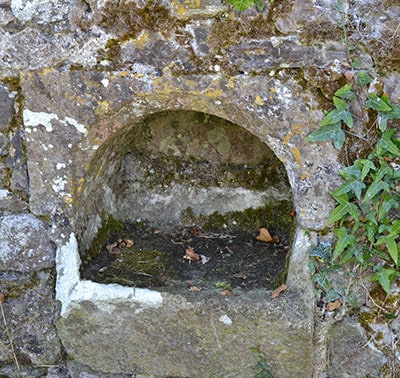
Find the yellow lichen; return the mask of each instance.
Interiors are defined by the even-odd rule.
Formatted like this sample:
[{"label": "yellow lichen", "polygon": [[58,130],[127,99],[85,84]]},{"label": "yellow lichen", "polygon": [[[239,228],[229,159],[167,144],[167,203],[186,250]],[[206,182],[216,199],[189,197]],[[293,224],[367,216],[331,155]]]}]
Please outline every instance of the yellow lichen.
[{"label": "yellow lichen", "polygon": [[256,96],[255,101],[256,104],[260,106],[263,106],[265,102],[260,96]]},{"label": "yellow lichen", "polygon": [[302,168],[301,159],[301,155],[300,151],[297,147],[293,147],[290,149],[292,153],[295,158],[297,165],[301,168]]},{"label": "yellow lichen", "polygon": [[223,95],[223,90],[219,88],[211,87],[207,88],[204,92],[206,96],[212,99],[215,99]]},{"label": "yellow lichen", "polygon": [[109,111],[110,105],[109,107],[109,102],[105,100],[105,101],[98,100],[97,103],[98,106],[97,107],[95,111],[95,114],[98,115],[102,115],[108,113]]},{"label": "yellow lichen", "polygon": [[42,72],[42,74],[46,76],[48,74],[54,73],[55,71],[55,69],[53,68],[44,68]]},{"label": "yellow lichen", "polygon": [[227,85],[228,88],[235,88],[236,84],[235,83],[234,78],[230,77],[232,78],[229,78]]},{"label": "yellow lichen", "polygon": [[149,42],[151,38],[150,37],[149,33],[143,30],[134,42],[137,47],[141,49]]},{"label": "yellow lichen", "polygon": [[82,190],[83,186],[85,182],[85,179],[82,177],[78,180],[76,190],[77,194],[80,194]]}]

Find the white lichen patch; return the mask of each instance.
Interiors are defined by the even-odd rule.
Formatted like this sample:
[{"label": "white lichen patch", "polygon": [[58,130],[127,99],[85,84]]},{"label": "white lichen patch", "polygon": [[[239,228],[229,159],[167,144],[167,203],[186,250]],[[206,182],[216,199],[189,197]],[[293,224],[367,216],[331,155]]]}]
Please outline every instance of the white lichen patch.
[{"label": "white lichen patch", "polygon": [[76,128],[77,131],[85,135],[86,137],[87,133],[87,130],[85,126],[79,123],[74,119],[70,117],[65,117],[65,119],[60,122],[64,123],[66,122],[68,123]]},{"label": "white lichen patch", "polygon": [[225,314],[225,315],[220,316],[219,321],[226,325],[230,326],[231,324],[232,326],[232,321],[230,317],[229,316]]},{"label": "white lichen patch", "polygon": [[57,177],[59,178],[54,179],[52,187],[53,190],[58,193],[63,192],[65,189],[66,184],[67,186],[67,181],[65,178]]},{"label": "white lichen patch", "polygon": [[59,170],[65,168],[66,168],[66,164],[64,163],[57,163],[56,165],[56,169]]},{"label": "white lichen patch", "polygon": [[106,79],[101,80],[102,85],[106,88],[107,88],[109,84],[109,80],[105,78]]},{"label": "white lichen patch", "polygon": [[23,115],[24,125],[28,127],[36,127],[40,125],[44,126],[47,132],[51,132],[53,130],[52,121],[54,120],[58,120],[58,116],[57,115],[53,113],[37,112],[33,112],[28,109],[23,110]]},{"label": "white lichen patch", "polygon": [[45,128],[47,132],[52,132],[53,128],[52,121],[56,120],[65,125],[69,125],[74,127],[78,132],[84,134],[84,136],[87,136],[87,130],[84,125],[79,123],[74,119],[70,117],[65,117],[64,119],[60,119],[57,114],[52,113],[40,112],[34,112],[26,108],[23,112],[23,118],[25,127],[27,133],[32,133],[30,127],[36,127],[41,125]]}]

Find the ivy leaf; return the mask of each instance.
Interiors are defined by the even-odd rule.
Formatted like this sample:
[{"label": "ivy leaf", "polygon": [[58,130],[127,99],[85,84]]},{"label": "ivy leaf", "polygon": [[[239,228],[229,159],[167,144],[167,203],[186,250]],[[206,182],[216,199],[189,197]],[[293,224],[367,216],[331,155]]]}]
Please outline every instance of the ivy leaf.
[{"label": "ivy leaf", "polygon": [[356,162],[356,166],[361,166],[362,168],[360,180],[363,181],[368,174],[369,174],[370,170],[376,170],[376,168],[373,162],[367,159],[360,159]]},{"label": "ivy leaf", "polygon": [[348,230],[344,227],[340,227],[342,228],[336,229],[333,231],[338,238],[332,259],[333,262],[348,246],[352,246],[356,244],[356,240],[354,235],[348,233]]},{"label": "ivy leaf", "polygon": [[360,200],[362,191],[366,186],[364,183],[358,180],[354,179],[350,179],[343,184],[337,189],[333,192],[330,194],[334,197],[340,196],[341,195],[353,191],[356,196],[358,200]]},{"label": "ivy leaf", "polygon": [[365,86],[372,82],[373,80],[368,74],[363,71],[362,71],[358,73],[356,77],[357,84],[361,86]]},{"label": "ivy leaf", "polygon": [[398,263],[398,249],[395,237],[388,235],[386,235],[381,237],[377,240],[376,245],[380,245],[385,244],[388,251],[392,259],[396,265],[397,267]]},{"label": "ivy leaf", "polygon": [[383,113],[379,112],[377,116],[378,126],[380,131],[383,132],[387,129],[387,121],[391,119],[389,114],[387,113]]},{"label": "ivy leaf", "polygon": [[355,94],[354,93],[351,89],[351,85],[349,84],[347,84],[341,88],[334,93],[334,95],[344,100],[352,100],[355,98]]},{"label": "ivy leaf", "polygon": [[384,156],[385,152],[389,152],[395,155],[399,155],[400,151],[394,142],[393,143],[392,137],[396,131],[396,129],[390,129],[390,130],[383,132],[381,138],[378,142],[376,146],[376,151],[379,156]]},{"label": "ivy leaf", "polygon": [[375,239],[375,235],[376,235],[378,231],[378,227],[375,223],[368,221],[365,225],[365,229],[367,233],[367,237],[369,242],[372,243],[374,243]]},{"label": "ivy leaf", "polygon": [[369,187],[365,195],[364,202],[368,199],[370,200],[374,198],[377,194],[383,190],[387,192],[390,192],[390,188],[389,184],[383,181],[379,181],[377,182],[373,182]]},{"label": "ivy leaf", "polygon": [[392,225],[389,236],[395,236],[397,237],[400,233],[400,220],[394,220],[392,223]]},{"label": "ivy leaf", "polygon": [[254,6],[254,0],[226,0],[229,2],[239,11],[243,11],[253,6]]},{"label": "ivy leaf", "polygon": [[349,179],[354,178],[358,180],[362,179],[361,178],[361,172],[359,168],[357,165],[353,165],[344,168],[339,171],[339,174],[345,179]]},{"label": "ivy leaf", "polygon": [[398,208],[399,206],[398,201],[397,201],[388,194],[383,194],[382,197],[382,201],[378,214],[378,221],[382,222],[383,218],[387,216],[389,211],[393,208]]},{"label": "ivy leaf", "polygon": [[336,108],[341,111],[346,110],[347,110],[348,106],[348,103],[345,101],[339,98],[340,97],[333,96],[333,101]]},{"label": "ivy leaf", "polygon": [[259,12],[262,12],[264,10],[265,6],[265,1],[263,0],[255,0],[256,7]]},{"label": "ivy leaf", "polygon": [[345,138],[345,134],[341,127],[341,125],[339,122],[334,124],[325,126],[322,127],[310,134],[306,139],[308,141],[315,142],[333,140],[335,148],[340,149],[344,142]]},{"label": "ivy leaf", "polygon": [[388,295],[391,295],[391,284],[394,280],[396,278],[397,274],[396,270],[392,268],[384,268],[380,265],[376,265],[374,269],[375,273],[371,278],[372,281],[378,281],[379,283]]},{"label": "ivy leaf", "polygon": [[394,171],[382,158],[380,162],[381,164],[381,166],[374,177],[374,181],[379,181],[383,179],[386,175],[390,178],[393,177],[393,171]]},{"label": "ivy leaf", "polygon": [[369,96],[369,100],[366,101],[366,107],[369,108],[373,109],[380,112],[390,112],[392,109],[382,98],[378,97],[376,93],[371,93]]},{"label": "ivy leaf", "polygon": [[345,123],[350,129],[353,125],[353,121],[352,116],[350,112],[346,110],[341,110],[337,108],[336,108],[326,114],[324,118],[319,125],[324,126],[335,124],[340,122],[341,121],[345,122]]},{"label": "ivy leaf", "polygon": [[358,220],[358,209],[356,205],[348,201],[348,197],[344,194],[343,196],[335,198],[339,203],[339,204],[331,213],[328,219],[328,224],[332,224],[340,220],[345,220],[348,215],[352,216],[354,220]]}]

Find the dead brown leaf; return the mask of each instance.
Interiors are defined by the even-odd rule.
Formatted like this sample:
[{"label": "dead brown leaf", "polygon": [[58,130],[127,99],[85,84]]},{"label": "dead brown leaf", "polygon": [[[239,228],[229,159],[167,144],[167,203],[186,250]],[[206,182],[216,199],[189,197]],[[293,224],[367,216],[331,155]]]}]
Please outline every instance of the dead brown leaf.
[{"label": "dead brown leaf", "polygon": [[326,307],[328,311],[333,311],[340,307],[341,305],[341,303],[339,299],[334,300],[336,301],[330,302],[328,303]]},{"label": "dead brown leaf", "polygon": [[189,262],[193,261],[198,262],[201,260],[200,256],[196,253],[192,247],[190,247],[185,250],[185,256],[184,254],[183,258],[189,260]]},{"label": "dead brown leaf", "polygon": [[271,296],[272,298],[276,298],[277,297],[283,292],[287,290],[288,288],[286,284],[283,284],[281,285],[277,288],[272,291]]},{"label": "dead brown leaf", "polygon": [[260,228],[259,230],[259,234],[256,238],[257,240],[265,242],[272,242],[273,239],[272,238],[270,233],[267,228]]},{"label": "dead brown leaf", "polygon": [[354,79],[355,73],[354,71],[348,71],[344,73],[344,75],[346,79],[347,82],[351,82]]},{"label": "dead brown leaf", "polygon": [[247,275],[244,273],[240,272],[238,273],[233,275],[234,279],[235,278],[247,279]]},{"label": "dead brown leaf", "polygon": [[199,287],[190,283],[188,283],[187,286],[187,290],[190,292],[200,292],[202,289]]},{"label": "dead brown leaf", "polygon": [[118,242],[114,242],[114,243],[107,245],[106,248],[109,252],[113,254],[117,254],[120,253],[120,249],[118,247]]},{"label": "dead brown leaf", "polygon": [[120,239],[118,242],[118,247],[123,248],[129,248],[133,246],[134,242],[133,240],[129,239]]},{"label": "dead brown leaf", "polygon": [[4,294],[2,293],[0,293],[0,304],[2,304],[4,302],[5,298]]},{"label": "dead brown leaf", "polygon": [[225,289],[220,292],[220,294],[224,296],[232,296],[235,294],[229,289]]}]

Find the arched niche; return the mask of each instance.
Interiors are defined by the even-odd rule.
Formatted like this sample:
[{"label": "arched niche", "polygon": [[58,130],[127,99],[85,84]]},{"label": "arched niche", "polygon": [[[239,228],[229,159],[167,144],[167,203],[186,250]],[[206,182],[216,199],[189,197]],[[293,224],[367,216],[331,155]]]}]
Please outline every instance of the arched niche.
[{"label": "arched niche", "polygon": [[[265,143],[245,129],[226,120],[206,113],[183,110],[170,110],[154,113],[137,122],[129,122],[107,139],[90,160],[75,216],[75,227],[83,265],[81,271],[84,278],[109,283],[113,282],[132,286],[147,287],[168,286],[171,281],[202,279],[212,273],[206,270],[214,268],[213,286],[221,275],[220,282],[231,282],[245,288],[264,286],[271,288],[286,277],[288,259],[295,230],[295,208],[291,189],[285,167]],[[201,268],[203,276],[189,276],[188,271],[194,271],[193,267],[182,266],[185,253],[192,246],[199,256],[212,259],[208,265]],[[124,271],[138,253],[140,262],[163,259],[158,268],[152,262],[150,267],[138,269],[137,265]],[[267,228],[274,240],[269,243],[256,240],[260,228]],[[118,240],[133,240],[133,248],[120,248]],[[161,280],[150,280],[144,277],[157,275],[164,276]],[[256,286],[247,284],[247,275],[252,276]],[[167,276],[170,271],[174,272],[170,281]],[[254,265],[253,269],[245,270],[248,265]],[[236,258],[235,265],[226,268]],[[266,279],[259,280],[264,271]]]}]

